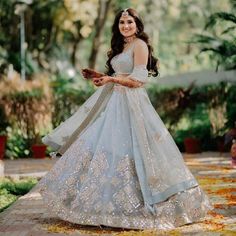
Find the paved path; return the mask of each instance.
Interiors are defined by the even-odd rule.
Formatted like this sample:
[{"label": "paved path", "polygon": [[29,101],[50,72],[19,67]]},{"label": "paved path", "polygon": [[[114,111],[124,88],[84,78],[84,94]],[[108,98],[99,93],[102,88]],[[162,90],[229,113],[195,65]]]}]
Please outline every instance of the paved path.
[{"label": "paved path", "polygon": [[40,178],[46,174],[47,172],[57,160],[56,158],[35,159],[32,158],[27,158],[23,159],[11,160],[6,160],[4,161],[5,175],[7,177],[18,179],[26,177],[33,177]]},{"label": "paved path", "polygon": [[[210,153],[203,153],[196,155],[184,155],[186,162],[204,190],[207,192],[215,208],[208,216],[205,220],[199,223],[183,226],[171,231],[152,231],[146,230],[142,231],[126,230],[110,228],[89,227],[69,223],[59,219],[50,213],[50,209],[46,209],[38,192],[33,189],[27,194],[23,196],[10,207],[0,214],[0,236],[40,236],[53,235],[57,236],[72,235],[70,236],[78,235],[117,235],[122,236],[155,235],[192,235],[196,236],[221,235],[236,235],[236,169],[231,168],[228,154]],[[26,176],[35,176],[39,177],[44,175],[51,167],[55,163],[56,159],[45,159],[41,160],[25,159],[23,160],[10,161],[10,160],[5,161],[5,171],[6,175],[16,178],[20,178]]]}]

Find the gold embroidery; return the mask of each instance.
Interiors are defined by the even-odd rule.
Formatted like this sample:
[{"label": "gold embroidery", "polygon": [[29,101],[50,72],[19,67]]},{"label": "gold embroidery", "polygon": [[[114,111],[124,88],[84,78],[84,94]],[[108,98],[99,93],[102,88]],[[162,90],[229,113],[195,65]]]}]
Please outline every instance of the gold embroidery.
[{"label": "gold embroidery", "polygon": [[111,184],[113,184],[115,186],[119,185],[120,183],[119,177],[118,179],[115,175],[111,180]]},{"label": "gold embroidery", "polygon": [[149,188],[155,189],[158,185],[159,187],[159,182],[157,177],[155,176],[151,176],[153,177],[149,177],[148,180],[148,185],[151,187]]},{"label": "gold embroidery", "polygon": [[140,189],[139,182],[137,177],[133,158],[127,155],[119,159],[113,172],[110,172],[110,155],[103,150],[100,150],[95,153],[89,148],[83,140],[80,140],[73,144],[42,180],[38,183],[38,188],[50,210],[53,210],[61,219],[79,224],[98,225],[113,225],[117,227],[141,229],[150,228],[162,229],[173,228],[190,221],[199,220],[199,217],[204,215],[209,208],[209,203],[207,198],[200,188],[196,187],[180,193],[173,196],[166,201],[153,205],[156,214],[151,213],[149,209],[145,207]]}]

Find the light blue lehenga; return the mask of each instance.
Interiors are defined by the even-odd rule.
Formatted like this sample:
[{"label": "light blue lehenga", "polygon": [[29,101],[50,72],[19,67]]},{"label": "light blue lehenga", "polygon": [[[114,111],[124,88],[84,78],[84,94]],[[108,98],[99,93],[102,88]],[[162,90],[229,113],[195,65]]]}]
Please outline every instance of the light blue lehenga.
[{"label": "light blue lehenga", "polygon": [[[140,229],[171,229],[181,225],[197,221],[206,215],[207,211],[212,208],[207,197],[185,164],[181,154],[168,131],[151,104],[144,87],[130,88],[116,84],[109,83],[101,87],[81,106],[77,112],[43,139],[45,143],[53,147],[63,154],[46,176],[41,179],[37,186],[46,203],[61,219],[75,223],[86,225],[104,225],[116,227]],[[128,50],[114,57],[111,62],[116,74],[129,73],[131,78],[145,83],[147,79],[147,71],[145,66],[134,66],[133,59],[133,47],[131,46]]]}]

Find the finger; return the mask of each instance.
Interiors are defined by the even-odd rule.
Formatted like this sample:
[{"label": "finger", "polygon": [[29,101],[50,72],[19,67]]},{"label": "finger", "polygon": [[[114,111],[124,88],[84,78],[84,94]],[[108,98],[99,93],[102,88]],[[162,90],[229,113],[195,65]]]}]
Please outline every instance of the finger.
[{"label": "finger", "polygon": [[81,70],[88,72],[89,71],[90,71],[88,68],[85,68]]},{"label": "finger", "polygon": [[89,79],[90,77],[89,76],[85,74],[84,76],[83,74],[84,78]]},{"label": "finger", "polygon": [[98,81],[94,83],[99,86],[102,84],[100,83],[102,82]]},{"label": "finger", "polygon": [[93,73],[87,69],[84,69],[84,72],[90,75]]},{"label": "finger", "polygon": [[103,81],[100,79],[95,78],[94,81],[94,82],[99,83]]}]

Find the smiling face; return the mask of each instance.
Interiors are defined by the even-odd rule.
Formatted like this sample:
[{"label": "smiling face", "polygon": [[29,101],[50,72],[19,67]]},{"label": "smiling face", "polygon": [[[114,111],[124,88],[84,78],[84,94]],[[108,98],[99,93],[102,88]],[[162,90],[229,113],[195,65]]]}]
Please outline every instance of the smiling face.
[{"label": "smiling face", "polygon": [[129,37],[135,35],[137,27],[134,19],[132,16],[121,16],[119,20],[119,29],[121,34],[125,37]]}]

